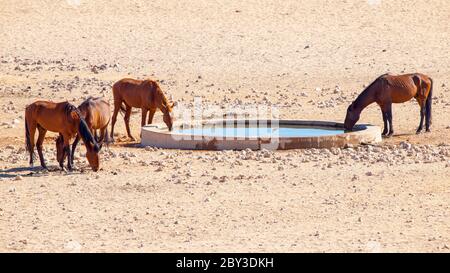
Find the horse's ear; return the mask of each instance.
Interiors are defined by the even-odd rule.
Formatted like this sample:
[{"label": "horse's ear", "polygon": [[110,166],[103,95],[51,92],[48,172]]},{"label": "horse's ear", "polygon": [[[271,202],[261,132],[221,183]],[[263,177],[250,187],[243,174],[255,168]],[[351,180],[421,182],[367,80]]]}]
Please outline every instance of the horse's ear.
[{"label": "horse's ear", "polygon": [[75,120],[79,120],[80,118],[79,114],[75,111],[71,111],[70,113],[71,117]]}]

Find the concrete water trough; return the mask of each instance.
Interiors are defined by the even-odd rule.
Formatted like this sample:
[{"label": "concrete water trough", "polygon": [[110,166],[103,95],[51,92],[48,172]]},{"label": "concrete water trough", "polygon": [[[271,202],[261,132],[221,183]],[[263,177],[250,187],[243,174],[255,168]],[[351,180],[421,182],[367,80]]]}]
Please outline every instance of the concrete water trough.
[{"label": "concrete water trough", "polygon": [[153,124],[142,127],[141,145],[161,148],[199,150],[242,150],[248,148],[254,150],[266,149],[271,150],[278,150],[308,148],[321,148],[344,147],[348,145],[373,144],[381,141],[381,129],[376,126],[365,124],[356,125],[353,131],[345,133],[343,123],[324,121],[292,120],[208,120],[174,125],[173,130],[169,131],[165,124]]}]

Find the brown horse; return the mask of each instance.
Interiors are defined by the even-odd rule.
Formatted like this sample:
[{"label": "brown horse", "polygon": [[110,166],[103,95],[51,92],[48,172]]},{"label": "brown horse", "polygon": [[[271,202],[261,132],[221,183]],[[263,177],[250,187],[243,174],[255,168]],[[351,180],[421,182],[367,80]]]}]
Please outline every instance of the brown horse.
[{"label": "brown horse", "polygon": [[148,123],[151,125],[156,109],[160,109],[163,114],[163,120],[168,127],[169,130],[172,130],[173,118],[171,114],[174,104],[168,101],[166,97],[163,93],[157,82],[150,80],[138,80],[127,78],[120,80],[113,85],[114,109],[112,119],[111,134],[111,138],[113,142],[114,128],[119,110],[125,111],[124,119],[128,137],[133,140],[135,139],[131,136],[129,123],[131,114],[132,107],[141,108],[142,114],[141,126],[146,125],[146,120],[147,112],[149,112]]},{"label": "brown horse", "polygon": [[[33,166],[34,154],[34,144],[37,148],[41,165],[45,169],[47,168],[45,162],[42,151],[42,145],[47,131],[58,132],[62,136],[65,153],[70,157],[71,153],[70,146],[70,140],[78,133],[81,137],[86,147],[87,151],[86,155],[90,165],[95,172],[99,167],[98,153],[100,148],[95,140],[79,110],[73,105],[67,102],[56,103],[47,101],[36,101],[26,107],[25,114],[25,123],[26,143],[27,149],[30,154],[30,165]],[[35,145],[35,134],[37,128],[40,134]],[[72,171],[72,163],[68,159],[68,169]]]},{"label": "brown horse", "polygon": [[423,128],[423,123],[425,119],[426,132],[430,132],[431,119],[432,115],[432,96],[433,82],[431,78],[423,74],[417,73],[412,74],[397,75],[385,74],[380,76],[366,88],[348,108],[344,125],[346,130],[351,130],[358,120],[363,109],[375,101],[380,106],[384,123],[384,129],[382,134],[385,136],[390,136],[394,133],[392,119],[392,103],[402,103],[408,101],[412,98],[416,99],[420,107],[420,121],[419,126],[416,132],[417,134],[421,132]]},{"label": "brown horse", "polygon": [[[87,125],[91,132],[94,136],[96,141],[100,144],[100,149],[104,141],[108,144],[108,135],[107,128],[109,124],[110,120],[110,107],[108,102],[101,98],[95,98],[89,97],[80,105],[78,107],[79,112],[86,122]],[[61,134],[56,141],[57,155],[57,159],[61,167],[63,163],[65,155],[64,151],[64,147],[63,138]],[[72,151],[70,159],[72,164],[73,164],[75,150],[78,143],[80,139],[80,135],[78,133],[72,145]],[[100,132],[100,137],[98,137],[97,130],[101,131]]]}]

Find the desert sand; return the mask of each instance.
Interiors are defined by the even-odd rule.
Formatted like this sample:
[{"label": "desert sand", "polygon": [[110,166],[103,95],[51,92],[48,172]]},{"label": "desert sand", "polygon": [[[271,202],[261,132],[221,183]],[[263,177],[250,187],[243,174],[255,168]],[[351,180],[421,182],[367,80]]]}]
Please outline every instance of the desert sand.
[{"label": "desert sand", "polygon": [[[0,202],[0,252],[7,252],[275,252],[450,252],[450,98],[450,4],[447,0],[416,1],[361,0],[315,1],[209,1],[125,1],[49,0],[1,0],[0,5]],[[280,108],[280,118],[343,121],[348,104],[376,77],[387,72],[396,73],[422,72],[434,78],[432,133],[415,135],[419,119],[419,107],[415,101],[393,106],[395,135],[379,144],[329,150],[251,151],[190,151],[143,148],[126,138],[122,116],[116,124],[116,143],[102,149],[100,172],[91,171],[84,156],[85,148],[80,144],[76,154],[76,171],[59,171],[54,148],[55,133],[48,133],[45,142],[45,156],[51,171],[29,167],[24,138],[24,107],[37,99],[81,103],[87,96],[103,96],[112,103],[111,85],[123,77],[158,79],[165,93],[173,95],[173,100],[189,104],[195,96],[203,97],[204,102],[219,105],[272,103]],[[360,122],[382,126],[381,112],[375,104],[363,111]],[[134,136],[139,137],[140,112],[132,116],[131,126]],[[156,113],[155,122],[162,122],[162,113]]]}]

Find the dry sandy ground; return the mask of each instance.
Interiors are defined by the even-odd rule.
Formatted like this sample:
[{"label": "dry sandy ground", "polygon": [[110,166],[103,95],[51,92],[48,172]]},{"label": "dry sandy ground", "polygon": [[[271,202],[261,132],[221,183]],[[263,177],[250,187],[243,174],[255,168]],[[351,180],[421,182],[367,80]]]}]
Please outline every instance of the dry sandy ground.
[{"label": "dry sandy ground", "polygon": [[[1,0],[0,5],[0,123],[0,252],[69,251],[153,251],[278,251],[282,252],[325,251],[449,252],[450,244],[450,98],[450,21],[450,4],[447,0],[417,1],[359,0],[349,1],[178,1],[113,1],[61,0],[57,1]],[[88,95],[111,97],[111,84],[125,76],[159,79],[164,90],[179,101],[190,102],[195,96],[224,107],[234,104],[271,102],[281,108],[281,118],[331,120],[342,121],[347,106],[363,88],[379,75],[386,72],[399,73],[416,71],[428,74],[435,80],[433,133],[418,135],[413,134],[418,123],[419,108],[415,102],[394,106],[395,136],[377,147],[362,147],[357,149],[292,151],[268,153],[158,150],[139,148],[136,143],[120,142],[102,151],[102,168],[97,174],[90,171],[82,154],[85,148],[78,148],[77,171],[67,173],[57,170],[54,152],[54,134],[48,134],[45,144],[47,160],[54,171],[49,172],[28,168],[28,157],[24,150],[24,131],[23,114],[25,105],[37,99],[68,100],[78,104]],[[380,110],[373,104],[363,113],[361,121],[382,126]],[[140,114],[132,117],[133,135],[138,136]],[[116,132],[124,136],[124,126],[120,117]]]}]

